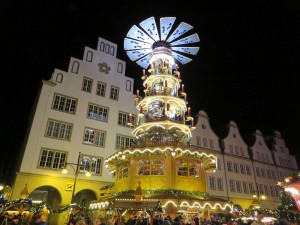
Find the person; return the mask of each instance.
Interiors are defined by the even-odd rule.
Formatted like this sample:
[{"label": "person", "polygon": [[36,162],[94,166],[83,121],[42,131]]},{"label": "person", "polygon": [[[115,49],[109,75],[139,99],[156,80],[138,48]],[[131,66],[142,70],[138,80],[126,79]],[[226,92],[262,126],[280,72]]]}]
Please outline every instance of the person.
[{"label": "person", "polygon": [[42,218],[41,220],[41,215],[36,215],[33,217],[33,221],[29,223],[31,224],[29,225],[37,225],[41,224]]},{"label": "person", "polygon": [[8,225],[9,221],[10,221],[9,218],[9,214],[6,212],[5,214],[1,216],[0,221],[0,225]]},{"label": "person", "polygon": [[283,218],[279,220],[279,225],[290,225],[289,221],[286,219]]},{"label": "person", "polygon": [[17,215],[13,216],[12,220],[7,224],[12,225],[18,225],[19,224],[19,220],[20,220],[19,216],[15,216]]}]

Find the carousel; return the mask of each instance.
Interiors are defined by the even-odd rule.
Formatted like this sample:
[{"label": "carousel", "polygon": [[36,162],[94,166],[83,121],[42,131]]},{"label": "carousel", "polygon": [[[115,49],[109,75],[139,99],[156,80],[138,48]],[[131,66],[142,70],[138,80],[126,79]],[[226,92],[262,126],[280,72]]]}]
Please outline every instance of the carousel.
[{"label": "carousel", "polygon": [[114,213],[126,217],[138,211],[151,217],[157,213],[174,217],[179,214],[194,216],[195,214],[208,219],[211,212],[232,212],[232,203],[226,200],[214,198],[208,195],[207,190],[206,173],[215,173],[217,159],[214,155],[204,150],[192,148],[190,144],[191,132],[194,128],[194,119],[191,115],[191,108],[187,106],[187,94],[184,88],[178,66],[174,60],[186,65],[191,59],[177,52],[195,55],[200,47],[187,46],[183,45],[196,43],[201,41],[196,33],[179,39],[181,35],[193,28],[188,24],[182,23],[171,33],[172,27],[175,21],[176,17],[165,17],[160,19],[160,36],[156,27],[155,19],[152,17],[140,23],[141,27],[133,26],[128,33],[124,42],[125,50],[132,61],[136,61],[143,69],[142,77],[144,90],[143,97],[138,90],[135,101],[139,116],[129,115],[128,126],[134,126],[133,134],[136,140],[130,147],[119,150],[105,160],[106,167],[115,178],[114,185],[101,188],[101,199],[90,204],[90,209],[102,212],[104,216]]}]

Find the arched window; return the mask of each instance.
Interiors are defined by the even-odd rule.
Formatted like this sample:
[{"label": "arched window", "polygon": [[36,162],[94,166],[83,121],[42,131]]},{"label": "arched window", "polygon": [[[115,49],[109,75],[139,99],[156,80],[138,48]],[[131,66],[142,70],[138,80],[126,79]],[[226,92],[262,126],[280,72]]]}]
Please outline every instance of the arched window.
[{"label": "arched window", "polygon": [[103,52],[104,52],[105,47],[105,43],[103,42],[101,42],[100,45],[100,49],[99,50]]},{"label": "arched window", "polygon": [[88,50],[86,57],[86,61],[91,62],[92,62],[93,56],[93,52],[89,51]]},{"label": "arched window", "polygon": [[74,73],[78,74],[79,66],[79,62],[75,61],[73,63],[71,72]]},{"label": "arched window", "polygon": [[123,71],[123,64],[122,63],[118,63],[117,70],[118,73],[122,73]]},{"label": "arched window", "polygon": [[109,54],[110,50],[110,45],[108,44],[106,44],[105,49],[105,53]]},{"label": "arched window", "polygon": [[126,82],[126,91],[131,91],[131,82],[132,81],[128,80]]},{"label": "arched window", "polygon": [[113,57],[114,55],[115,50],[114,46],[111,46],[110,51],[110,53]]},{"label": "arched window", "polygon": [[58,73],[56,76],[56,80],[54,80],[58,83],[62,83],[63,79],[63,74],[62,73]]}]

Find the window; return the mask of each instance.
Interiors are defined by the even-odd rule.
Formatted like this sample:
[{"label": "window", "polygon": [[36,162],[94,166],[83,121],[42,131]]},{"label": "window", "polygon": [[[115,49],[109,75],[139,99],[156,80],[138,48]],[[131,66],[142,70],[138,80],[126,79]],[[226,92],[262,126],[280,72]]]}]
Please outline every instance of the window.
[{"label": "window", "polygon": [[52,109],[64,112],[75,114],[76,107],[77,103],[77,100],[70,97],[64,96],[59,94],[55,94],[54,97],[53,103],[52,105]]},{"label": "window", "polygon": [[139,176],[150,175],[164,175],[165,169],[165,162],[163,158],[159,158],[155,159],[142,159],[138,161],[137,171]]},{"label": "window", "polygon": [[261,168],[261,174],[263,178],[266,178],[266,173],[264,168]]},{"label": "window", "polygon": [[239,150],[238,146],[235,146],[235,154],[238,155],[239,155]]},{"label": "window", "polygon": [[260,152],[257,152],[257,159],[260,160],[261,160],[260,157]]},{"label": "window", "polygon": [[96,157],[92,156],[82,156],[80,160],[79,172],[85,172],[89,170],[90,168],[90,172],[93,174],[97,175],[101,175],[102,171],[103,158]]},{"label": "window", "polygon": [[261,153],[261,157],[262,161],[265,161],[265,157],[263,153]]},{"label": "window", "polygon": [[233,192],[235,192],[235,185],[234,180],[229,180],[230,191]]},{"label": "window", "polygon": [[212,190],[216,190],[216,188],[215,177],[209,176],[209,181],[210,189]]},{"label": "window", "polygon": [[246,171],[247,175],[250,175],[251,177],[251,170],[249,165],[246,165]]},{"label": "window", "polygon": [[111,86],[110,95],[110,99],[118,101],[116,100],[118,100],[119,92],[119,88],[114,86]]},{"label": "window", "polygon": [[48,122],[47,126],[46,135],[48,137],[64,140],[70,140],[71,136],[72,128],[72,124],[57,121],[49,119]]},{"label": "window", "polygon": [[213,140],[209,140],[210,144],[210,149],[214,149],[214,141]]},{"label": "window", "polygon": [[268,197],[270,195],[269,191],[269,187],[266,185],[264,185],[264,192]]},{"label": "window", "polygon": [[238,163],[233,163],[234,171],[235,173],[239,173],[239,168]]},{"label": "window", "polygon": [[61,169],[63,168],[66,161],[66,158],[67,154],[68,153],[59,151],[48,149],[42,149],[39,161],[38,167],[48,168],[55,169]]},{"label": "window", "polygon": [[98,95],[104,97],[105,97],[106,88],[106,84],[101,82],[98,82],[97,84],[96,95]]},{"label": "window", "polygon": [[267,154],[265,155],[266,159],[266,162],[269,162],[269,155]]},{"label": "window", "polygon": [[267,175],[268,179],[272,179],[272,175],[270,170],[267,170]]},{"label": "window", "polygon": [[245,174],[245,166],[242,164],[240,164],[240,168],[241,174]]},{"label": "window", "polygon": [[108,108],[98,105],[91,103],[89,103],[88,108],[88,112],[87,117],[93,119],[106,122],[108,119]]},{"label": "window", "polygon": [[234,146],[230,145],[229,146],[230,153],[234,154],[233,153],[233,147]]},{"label": "window", "polygon": [[127,124],[131,122],[131,124],[135,124],[135,115],[134,115],[127,113],[123,112],[119,112],[118,121],[118,125],[129,127],[131,127]]},{"label": "window", "polygon": [[84,138],[83,143],[99,147],[105,147],[105,142],[106,132],[104,131],[98,130],[91,128],[85,128],[84,133]]},{"label": "window", "polygon": [[236,181],[236,189],[238,193],[242,193],[241,182],[240,181]]},{"label": "window", "polygon": [[125,163],[125,164],[119,167],[118,172],[118,179],[120,179],[128,177],[128,163]]},{"label": "window", "polygon": [[254,194],[255,193],[254,188],[254,187],[253,183],[250,183],[249,181],[249,190],[250,194]]},{"label": "window", "polygon": [[203,147],[206,147],[207,149],[207,138],[203,138]]},{"label": "window", "polygon": [[217,187],[218,191],[222,191],[223,189],[223,183],[222,178],[217,178]]},{"label": "window", "polygon": [[244,151],[242,147],[240,149],[241,156],[244,156]]},{"label": "window", "polygon": [[123,71],[123,64],[122,63],[118,63],[117,70],[118,73],[122,73]]},{"label": "window", "polygon": [[196,136],[196,144],[199,146],[201,146],[201,138],[198,136]]},{"label": "window", "polygon": [[258,185],[259,191],[261,194],[265,194],[264,191],[263,185],[261,184]]},{"label": "window", "polygon": [[222,170],[221,165],[221,160],[219,159],[217,159],[217,166],[218,170]]},{"label": "window", "polygon": [[272,179],[275,180],[277,179],[274,171],[271,171],[272,175]]},{"label": "window", "polygon": [[232,162],[228,161],[227,162],[227,170],[230,172],[232,172]]},{"label": "window", "polygon": [[128,80],[126,82],[126,91],[131,91],[131,82],[132,81]]},{"label": "window", "polygon": [[244,193],[248,194],[249,193],[248,184],[247,182],[243,182],[243,187]]},{"label": "window", "polygon": [[199,169],[200,165],[198,163],[194,162],[187,161],[182,159],[178,159],[180,160],[177,160],[177,175],[179,176],[183,176],[194,177],[199,178]]},{"label": "window", "polygon": [[91,93],[92,89],[92,86],[93,80],[89,78],[84,77],[86,78],[83,78],[83,80],[82,91],[89,92]]},{"label": "window", "polygon": [[270,192],[271,196],[275,197],[276,195],[276,188],[274,186],[270,186]]},{"label": "window", "polygon": [[116,138],[116,149],[120,149],[128,147],[132,147],[131,146],[134,140],[134,138],[126,136],[121,135],[117,135]]},{"label": "window", "polygon": [[257,177],[261,177],[261,175],[260,168],[256,167],[256,171]]}]

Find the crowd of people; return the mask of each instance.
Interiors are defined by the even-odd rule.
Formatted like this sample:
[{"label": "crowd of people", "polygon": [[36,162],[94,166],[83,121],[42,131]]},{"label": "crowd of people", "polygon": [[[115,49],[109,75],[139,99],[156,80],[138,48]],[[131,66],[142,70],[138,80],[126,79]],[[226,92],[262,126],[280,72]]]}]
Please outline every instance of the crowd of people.
[{"label": "crowd of people", "polygon": [[14,215],[16,214],[11,215],[8,213],[6,212],[1,216],[0,221],[0,225],[47,225],[47,221],[46,217],[40,214],[37,214],[32,217],[31,222],[30,220],[29,222],[26,214],[20,215],[22,214]]}]

